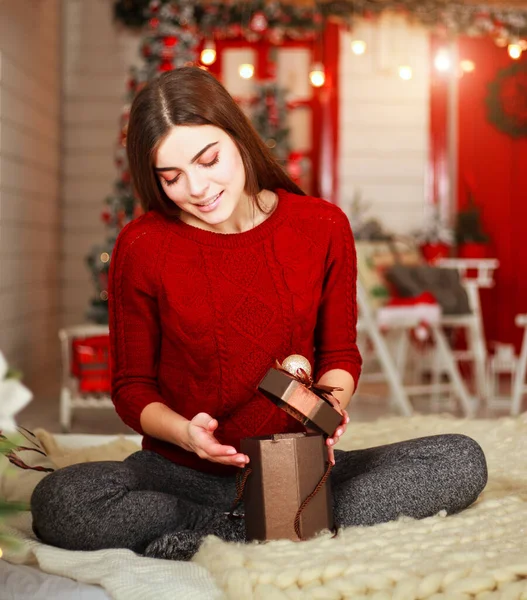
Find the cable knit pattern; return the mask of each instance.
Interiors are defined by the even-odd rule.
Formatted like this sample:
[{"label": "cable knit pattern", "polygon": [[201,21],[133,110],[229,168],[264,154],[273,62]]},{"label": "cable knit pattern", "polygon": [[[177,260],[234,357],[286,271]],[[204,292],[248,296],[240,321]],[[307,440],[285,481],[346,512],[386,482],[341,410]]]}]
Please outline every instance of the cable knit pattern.
[{"label": "cable knit pattern", "polygon": [[[362,362],[356,344],[356,255],[348,218],[337,206],[316,198],[299,196],[280,190],[277,208],[264,222],[249,231],[237,234],[217,234],[151,212],[131,222],[120,234],[112,256],[110,276],[110,329],[112,364],[112,399],[122,420],[141,434],[140,413],[150,402],[162,402],[189,419],[202,410],[219,419],[217,438],[238,448],[243,437],[302,430],[299,424],[256,391],[257,385],[269,367],[293,353],[304,354],[315,366],[316,378],[333,368],[349,371],[357,383]],[[205,461],[179,447],[145,436],[142,445],[180,464],[205,471],[228,475],[233,469]]]}]

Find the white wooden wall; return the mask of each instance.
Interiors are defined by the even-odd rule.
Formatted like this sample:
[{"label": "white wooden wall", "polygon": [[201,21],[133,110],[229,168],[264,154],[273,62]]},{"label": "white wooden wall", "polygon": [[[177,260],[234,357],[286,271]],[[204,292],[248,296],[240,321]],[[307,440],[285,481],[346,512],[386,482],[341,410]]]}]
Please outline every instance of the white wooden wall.
[{"label": "white wooden wall", "polygon": [[56,380],[58,361],[58,346],[57,333],[60,314],[60,252],[61,234],[60,211],[60,65],[61,61],[60,24],[60,0],[13,0],[0,2],[0,290],[0,349],[12,365],[23,371],[25,381],[37,395],[45,392],[47,384]]},{"label": "white wooden wall", "polygon": [[112,3],[108,0],[63,0],[64,12],[63,21],[64,67],[63,90],[63,197],[64,201],[62,283],[63,324],[68,325],[84,322],[89,301],[94,292],[85,258],[93,245],[104,241],[106,234],[101,218],[105,197],[111,193],[117,174],[112,158],[119,129],[119,121],[124,102],[129,66],[138,62],[138,36],[116,26],[112,19]]},{"label": "white wooden wall", "polygon": [[[387,229],[396,233],[407,233],[422,225],[426,194],[426,176],[429,132],[429,88],[430,84],[428,31],[419,26],[408,24],[402,17],[386,16],[379,23],[363,22],[351,33],[341,34],[340,73],[341,122],[340,139],[340,204],[347,209],[357,189],[361,194],[362,199],[371,205],[368,216],[379,219]],[[350,48],[351,39],[361,39],[367,42],[367,53],[361,56],[354,55]],[[414,77],[406,82],[399,77],[397,67],[402,64],[411,65]]]}]

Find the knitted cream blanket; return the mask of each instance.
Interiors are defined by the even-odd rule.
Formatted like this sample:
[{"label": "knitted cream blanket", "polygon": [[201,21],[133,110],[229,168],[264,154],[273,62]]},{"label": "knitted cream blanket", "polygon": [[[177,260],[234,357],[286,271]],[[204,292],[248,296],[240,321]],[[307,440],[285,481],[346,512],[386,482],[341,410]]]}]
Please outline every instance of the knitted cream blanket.
[{"label": "knitted cream blanket", "polygon": [[372,423],[353,423],[339,446],[344,449],[368,447],[426,435],[454,432],[468,434],[479,442],[486,453],[489,469],[489,483],[480,498],[473,506],[459,514],[446,517],[442,514],[419,521],[406,518],[372,527],[355,527],[342,531],[335,540],[327,534],[306,542],[275,541],[262,544],[232,545],[211,537],[205,541],[194,561],[210,570],[229,600],[336,600],[369,598],[379,600],[450,599],[527,599],[527,412],[517,419],[505,418],[497,420],[460,420],[447,417],[421,416],[385,419]]},{"label": "knitted cream blanket", "polygon": [[37,562],[42,570],[104,587],[114,600],[170,600],[174,598],[201,600],[225,597],[231,600],[343,600],[347,599],[448,600],[488,599],[527,600],[527,412],[519,417],[494,420],[462,420],[444,416],[420,416],[384,419],[371,423],[352,423],[338,446],[344,449],[369,447],[421,436],[443,433],[465,433],[478,441],[486,453],[489,469],[489,484],[476,504],[459,514],[446,517],[442,514],[420,521],[403,518],[396,522],[369,527],[357,527],[344,530],[333,540],[327,534],[306,542],[275,541],[263,544],[227,544],[213,537],[207,538],[192,564],[142,558],[127,550],[106,550],[95,552],[71,552],[40,544],[31,535],[27,514],[17,528],[19,535],[26,538],[25,549],[18,555],[9,553],[11,562]]}]

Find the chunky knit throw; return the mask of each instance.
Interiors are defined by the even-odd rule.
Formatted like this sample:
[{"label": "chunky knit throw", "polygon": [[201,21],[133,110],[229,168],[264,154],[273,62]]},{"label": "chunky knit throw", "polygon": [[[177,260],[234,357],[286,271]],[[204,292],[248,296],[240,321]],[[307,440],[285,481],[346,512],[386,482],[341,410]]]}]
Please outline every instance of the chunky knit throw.
[{"label": "chunky knit throw", "polygon": [[[204,410],[220,421],[217,436],[221,442],[239,448],[240,438],[301,430],[300,425],[256,391],[258,383],[274,362],[295,353],[305,355],[314,365],[317,379],[330,369],[347,369],[357,383],[362,362],[356,344],[356,255],[348,218],[338,207],[322,200],[279,191],[277,208],[265,221],[249,231],[236,234],[219,234],[193,227],[177,219],[170,219],[152,211],[135,220],[122,230],[112,256],[109,290],[113,401],[122,420],[142,435],[140,413],[151,402],[162,402],[189,419]],[[205,471],[229,474],[234,469],[208,462],[176,446],[145,436],[142,445],[180,464]]]}]

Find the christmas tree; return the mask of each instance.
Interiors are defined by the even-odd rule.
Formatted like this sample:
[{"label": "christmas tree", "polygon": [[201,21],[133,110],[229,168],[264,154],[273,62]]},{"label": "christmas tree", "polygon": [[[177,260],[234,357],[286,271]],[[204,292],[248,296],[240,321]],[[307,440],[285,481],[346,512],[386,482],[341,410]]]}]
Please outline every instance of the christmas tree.
[{"label": "christmas tree", "polygon": [[102,218],[107,228],[107,236],[104,242],[93,247],[86,260],[97,293],[91,301],[87,314],[88,319],[97,323],[108,323],[108,273],[112,251],[118,234],[127,223],[143,212],[133,193],[126,154],[126,133],[131,103],[136,93],[149,81],[161,73],[188,64],[193,64],[196,59],[195,48],[198,42],[196,34],[196,25],[193,18],[194,12],[193,2],[187,0],[172,4],[154,0],[148,7],[148,23],[140,48],[143,65],[139,68],[133,66],[130,70],[125,105],[121,116],[119,133],[114,158],[118,173],[112,194],[106,198]]}]

